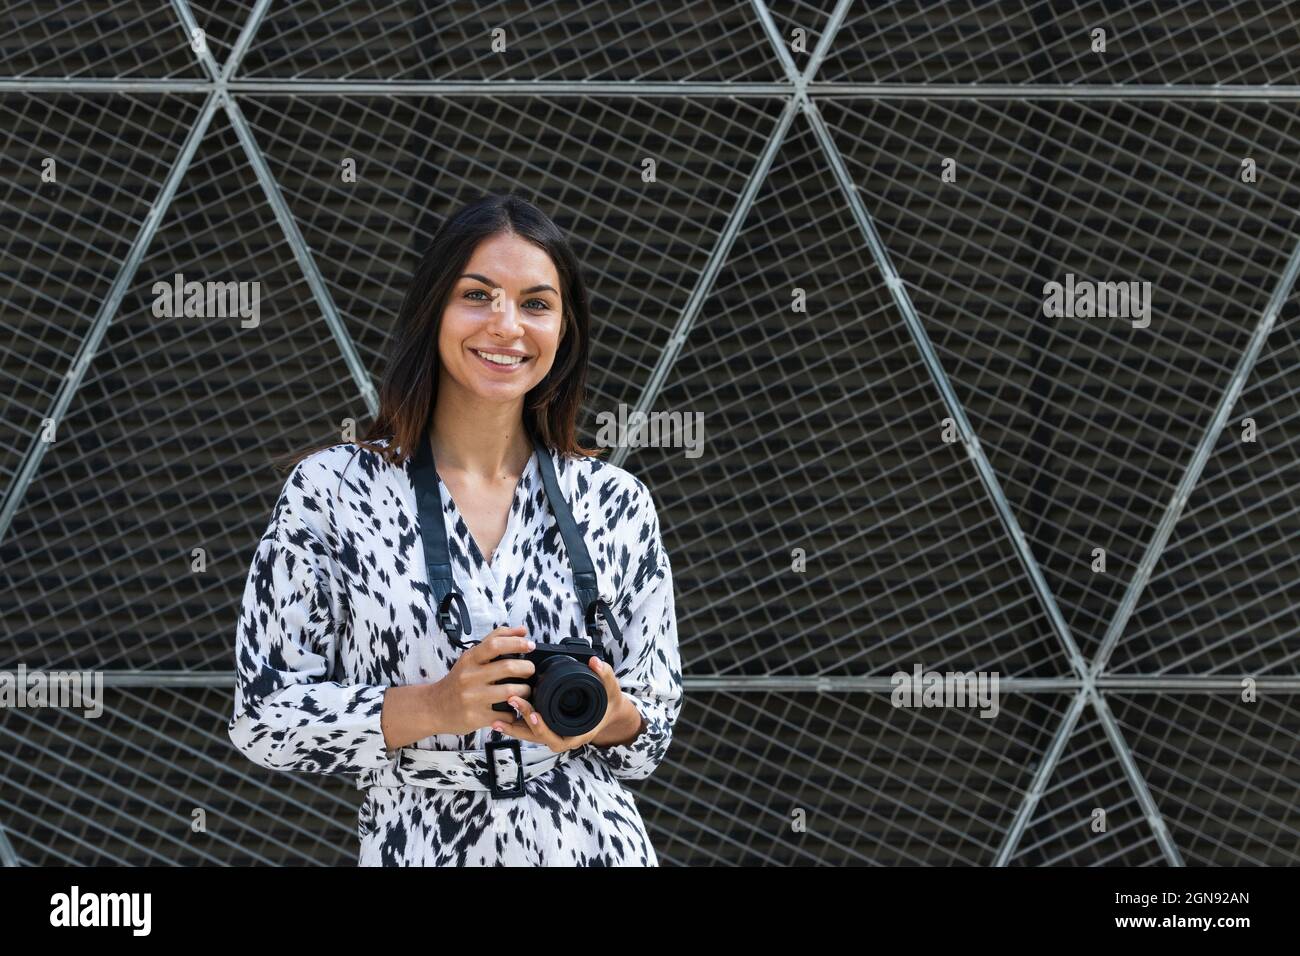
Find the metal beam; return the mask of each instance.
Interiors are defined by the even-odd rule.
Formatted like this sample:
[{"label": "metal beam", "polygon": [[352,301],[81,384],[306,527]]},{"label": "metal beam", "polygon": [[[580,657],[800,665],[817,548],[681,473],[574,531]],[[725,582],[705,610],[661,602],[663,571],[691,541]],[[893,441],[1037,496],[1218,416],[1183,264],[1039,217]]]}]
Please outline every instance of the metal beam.
[{"label": "metal beam", "polygon": [[1300,273],[1300,243],[1296,244],[1269,299],[1249,341],[1202,437],[1170,500],[1126,589],[1093,660],[1091,671],[1094,676],[1103,670],[1129,621],[1192,491],[1198,481],[1244,387],[1245,381],[1257,361],[1270,332]]},{"label": "metal beam", "polygon": [[[797,75],[791,56],[782,43],[769,14],[759,0],[754,0],[764,27],[796,88],[795,98],[804,109],[874,259],[951,417],[956,423],[968,453],[1034,589],[1076,673],[1082,680],[1082,688],[1056,733],[994,861],[1003,866],[1011,856],[1057,764],[1082,707],[1084,694],[1092,694],[1093,675],[1073,638],[1001,486],[926,333],[903,282],[895,268],[814,100],[809,98],[804,77]],[[1145,796],[1152,813],[1159,817],[1129,752],[1118,754],[1135,793]],[[1118,751],[1124,749],[1123,740],[1116,733],[1111,740]],[[1177,864],[1178,858],[1170,843],[1165,856]]]},{"label": "metal beam", "polygon": [[47,93],[76,94],[111,94],[116,93],[139,94],[213,94],[216,89],[215,84],[209,80],[195,79],[161,80],[155,79],[107,79],[36,77],[20,78],[0,78],[0,94]]},{"label": "metal beam", "polygon": [[[85,375],[120,304],[145,254],[210,123],[217,104],[216,96],[209,96],[187,137],[174,164],[162,186],[125,258],[121,269],[100,306],[62,382],[47,415],[57,423],[61,421]],[[45,442],[39,434],[34,436],[0,509],[0,541],[7,534],[17,509],[51,443]]]},{"label": "metal beam", "polygon": [[967,452],[997,514],[1008,533],[1008,538],[1075,671],[1083,678],[1087,673],[1086,661],[1071,634],[1014,514],[998,479],[937,356],[901,278],[898,274],[821,115],[814,102],[804,98],[804,108],[852,213],[865,238],[870,252],[897,306],[948,413],[956,424]]},{"label": "metal beam", "polygon": [[1042,795],[1046,790],[1052,774],[1076,725],[1085,703],[1085,693],[1079,692],[1075,696],[1037,767],[1025,796],[995,857],[993,867],[1004,867],[1008,865],[1030,821]]},{"label": "metal beam", "polygon": [[1185,864],[1164,820],[1134,760],[1131,749],[1120,733],[1117,722],[1102,696],[1090,687],[1087,693],[1135,794],[1146,818],[1166,859],[1171,866],[1181,867]]},{"label": "metal beam", "polygon": [[1078,84],[891,84],[820,82],[809,84],[809,94],[818,98],[863,97],[886,100],[891,99],[1019,100],[1026,99],[1069,100],[1153,100],[1161,102],[1176,100],[1216,101],[1221,100],[1300,101],[1300,86],[1240,85]]},{"label": "metal beam", "polygon": [[370,376],[334,303],[318,267],[276,182],[247,122],[233,97],[222,93],[222,102],[278,222],[341,353],[344,361],[371,416],[375,416],[379,408],[378,395]]},{"label": "metal beam", "polygon": [[[882,675],[704,675],[684,675],[685,687],[701,691],[749,693],[770,692],[819,693],[890,693],[894,687],[894,677]],[[1246,675],[1201,676],[1187,675],[1130,675],[1097,678],[1096,687],[1121,693],[1240,693],[1243,681],[1251,680],[1258,691],[1300,695],[1300,677],[1278,677]],[[234,687],[236,680],[234,670],[183,671],[158,669],[90,669],[91,673],[99,675],[107,687]],[[1013,693],[1078,693],[1086,688],[1083,680],[1071,677],[1016,677],[999,675],[998,690]]]},{"label": "metal beam", "polygon": [[0,866],[9,867],[18,867],[22,865],[5,831],[3,826],[0,826]]},{"label": "metal beam", "polygon": [[[197,32],[203,33],[206,37],[206,32],[201,30],[188,4],[188,0],[171,0],[173,8],[181,22],[186,38],[191,37]],[[205,40],[201,50],[197,51],[196,55],[203,69],[213,81],[217,81],[220,77],[220,71],[209,47]],[[220,93],[220,83],[215,91]]]},{"label": "metal beam", "polygon": [[221,79],[227,82],[237,69],[248,49],[257,30],[270,6],[271,0],[257,0],[256,4],[235,42],[228,57],[221,70]]},{"label": "metal beam", "polygon": [[[290,94],[304,96],[358,95],[472,97],[526,97],[566,95],[760,98],[790,95],[794,87],[789,82],[553,81],[464,80],[460,81],[245,79],[228,79],[224,86],[233,94]],[[824,82],[809,80],[805,87],[810,98],[859,98],[877,100],[936,99],[955,100],[1104,100],[1300,102],[1300,85],[1020,84],[931,84]],[[219,88],[216,81],[197,79],[116,79],[33,77],[0,78],[0,92],[165,93],[211,93]]]},{"label": "metal beam", "polygon": [[[740,198],[727,221],[688,299],[635,407],[635,413],[648,413],[657,399],[666,378],[682,348],[751,208],[794,117],[794,104],[792,100],[785,104],[774,130],[745,186]],[[610,456],[610,463],[619,467],[624,463],[639,432],[638,427]]]}]

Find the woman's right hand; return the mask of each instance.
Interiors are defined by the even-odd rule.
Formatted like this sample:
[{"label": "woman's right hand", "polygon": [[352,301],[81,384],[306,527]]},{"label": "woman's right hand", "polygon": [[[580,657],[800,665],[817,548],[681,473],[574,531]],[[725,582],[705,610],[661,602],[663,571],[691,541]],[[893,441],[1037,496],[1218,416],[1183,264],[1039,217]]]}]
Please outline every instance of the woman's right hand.
[{"label": "woman's right hand", "polygon": [[[428,710],[434,733],[463,735],[498,722],[512,724],[517,718],[512,714],[493,710],[492,705],[516,696],[527,698],[532,690],[523,680],[532,675],[535,668],[531,661],[516,659],[493,660],[501,655],[526,653],[534,648],[534,643],[526,637],[526,627],[497,627],[479,643],[464,652],[445,677],[428,686]],[[495,683],[504,680],[510,683]]]}]

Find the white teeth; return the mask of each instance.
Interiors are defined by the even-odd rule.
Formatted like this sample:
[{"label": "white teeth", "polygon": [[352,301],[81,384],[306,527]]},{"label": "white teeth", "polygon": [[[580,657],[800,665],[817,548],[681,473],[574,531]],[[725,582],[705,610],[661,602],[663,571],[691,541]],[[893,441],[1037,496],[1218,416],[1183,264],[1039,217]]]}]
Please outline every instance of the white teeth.
[{"label": "white teeth", "polygon": [[511,356],[485,353],[477,350],[472,350],[477,355],[495,364],[511,366],[521,363],[524,359],[520,356]]}]

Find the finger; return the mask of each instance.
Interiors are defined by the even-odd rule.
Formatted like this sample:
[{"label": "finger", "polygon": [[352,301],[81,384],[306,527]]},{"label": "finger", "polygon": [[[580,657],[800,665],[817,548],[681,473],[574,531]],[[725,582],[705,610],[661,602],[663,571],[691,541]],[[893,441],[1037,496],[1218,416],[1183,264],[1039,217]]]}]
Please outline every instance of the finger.
[{"label": "finger", "polygon": [[520,720],[507,724],[498,720],[493,722],[492,728],[495,732],[526,742],[537,742],[531,732]]},{"label": "finger", "polygon": [[523,703],[521,709],[522,719],[533,733],[536,740],[545,744],[554,751],[560,751],[568,748],[564,740],[549,728],[539,712],[529,702],[517,697],[511,700],[517,704]]},{"label": "finger", "polygon": [[534,644],[526,635],[526,629],[522,626],[513,628],[499,629],[491,633],[472,650],[480,651],[475,660],[481,663],[487,663],[504,654],[523,653],[533,649]]},{"label": "finger", "polygon": [[[519,647],[508,649],[510,653],[526,651],[527,637],[518,634],[503,635],[498,633],[506,629],[498,628],[463,653],[456,663],[475,664],[482,664],[491,661],[503,652],[499,649],[501,640],[525,642]],[[508,629],[512,631],[521,631],[521,627]]]},{"label": "finger", "polygon": [[508,736],[527,742],[539,742],[526,718],[525,711],[531,709],[530,705],[520,697],[510,697],[509,702],[520,716],[516,718],[512,717],[508,722],[504,719],[499,718],[493,722],[493,729]]},{"label": "finger", "polygon": [[534,730],[534,726],[530,719],[533,709],[532,704],[520,696],[516,695],[511,697],[507,701],[519,715],[510,735],[531,742],[542,742]]},{"label": "finger", "polygon": [[535,666],[532,661],[516,658],[507,658],[502,660],[488,662],[483,665],[479,673],[483,680],[489,683],[504,680],[518,681],[532,676],[535,671]]},{"label": "finger", "polygon": [[613,668],[600,658],[594,655],[588,661],[589,665],[601,679],[610,700],[614,700],[621,692],[621,688],[614,673]]},{"label": "finger", "polygon": [[531,687],[526,684],[507,683],[505,684],[491,684],[486,687],[486,700],[490,703],[507,702],[513,697],[527,698],[531,692]]},{"label": "finger", "polygon": [[[503,685],[487,687],[488,695],[484,705],[487,710],[488,716],[484,726],[494,722],[523,725],[517,708],[509,702],[531,692],[531,688],[526,685]],[[503,709],[497,710],[498,705]]]}]

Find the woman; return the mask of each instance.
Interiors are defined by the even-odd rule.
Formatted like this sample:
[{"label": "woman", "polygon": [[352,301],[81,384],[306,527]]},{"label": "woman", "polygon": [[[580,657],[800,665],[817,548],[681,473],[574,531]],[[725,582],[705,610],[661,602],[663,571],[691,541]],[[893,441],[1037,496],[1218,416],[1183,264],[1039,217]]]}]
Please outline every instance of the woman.
[{"label": "woman", "polygon": [[[576,420],[585,385],[590,311],[576,261],[559,229],[536,207],[515,197],[490,197],[463,208],[442,227],[419,266],[401,309],[377,417],[362,441],[307,451],[296,458],[247,577],[237,635],[237,687],[229,737],[246,756],[268,769],[355,774],[366,793],[359,815],[360,865],[658,865],[641,817],[622,781],[646,778],[663,760],[681,704],[681,682],[671,567],[650,493],[640,480],[575,443]],[[597,636],[611,659],[579,658],[604,687],[607,706],[592,731],[564,738],[551,730],[530,699],[534,662],[516,657],[538,644]],[[601,600],[594,621],[584,613],[572,567],[543,478],[542,448],[577,527],[570,540],[589,550]],[[422,503],[427,515],[443,514],[451,574],[464,603],[442,601],[424,549],[434,536],[418,521]]]}]

